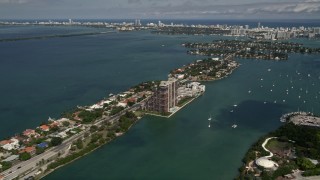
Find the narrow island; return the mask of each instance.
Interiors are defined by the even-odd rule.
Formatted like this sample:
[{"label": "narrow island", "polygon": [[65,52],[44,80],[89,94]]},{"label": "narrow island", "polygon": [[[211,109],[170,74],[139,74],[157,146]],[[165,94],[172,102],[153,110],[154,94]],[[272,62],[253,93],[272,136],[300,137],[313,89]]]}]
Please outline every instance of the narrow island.
[{"label": "narrow island", "polygon": [[240,173],[236,179],[254,179],[271,180],[275,179],[279,180],[286,179],[308,179],[309,176],[316,176],[311,179],[320,179],[320,166],[319,162],[320,158],[320,118],[308,112],[295,112],[283,115],[279,120],[286,123],[283,126],[261,138],[250,147],[242,161],[244,165],[238,169]]},{"label": "narrow island", "polygon": [[320,48],[311,48],[303,46],[303,44],[286,42],[280,42],[253,40],[216,40],[210,43],[192,43],[188,42],[182,45],[190,49],[188,53],[192,55],[215,56],[227,56],[231,54],[237,58],[246,59],[253,59],[276,60],[288,60],[288,53],[298,53],[305,54],[320,53]]}]

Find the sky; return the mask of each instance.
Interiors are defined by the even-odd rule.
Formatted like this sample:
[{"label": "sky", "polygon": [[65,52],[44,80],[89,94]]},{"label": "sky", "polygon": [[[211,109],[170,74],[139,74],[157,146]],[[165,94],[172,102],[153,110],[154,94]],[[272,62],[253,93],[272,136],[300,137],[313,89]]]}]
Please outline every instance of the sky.
[{"label": "sky", "polygon": [[88,19],[280,19],[320,19],[320,0],[0,0],[0,19]]}]

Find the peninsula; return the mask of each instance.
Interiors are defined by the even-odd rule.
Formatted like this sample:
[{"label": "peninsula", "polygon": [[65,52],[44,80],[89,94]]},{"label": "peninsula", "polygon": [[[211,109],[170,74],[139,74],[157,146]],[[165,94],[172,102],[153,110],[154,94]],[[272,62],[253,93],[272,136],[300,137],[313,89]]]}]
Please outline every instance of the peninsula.
[{"label": "peninsula", "polygon": [[285,117],[287,123],[276,130],[259,139],[248,151],[243,159],[243,166],[239,169],[240,175],[235,179],[294,179],[296,178],[301,179],[302,177],[315,176],[319,178],[320,172],[320,165],[318,161],[320,157],[320,151],[319,146],[320,138],[320,118],[308,112],[294,112],[283,116],[280,120],[283,122]]},{"label": "peninsula", "polygon": [[33,178],[39,179],[58,168],[79,158],[120,136],[130,129],[142,116],[146,114],[167,117],[171,116],[190,102],[205,92],[205,86],[195,81],[209,81],[219,79],[225,77],[233,71],[239,64],[230,57],[222,59],[210,59],[198,60],[193,63],[171,71],[168,81],[151,81],[141,83],[117,95],[109,94],[109,96],[94,104],[89,106],[79,106],[69,111],[63,113],[59,119],[54,119],[50,118],[47,122],[43,123],[34,129],[27,129],[21,133],[4,140],[0,141],[1,148],[0,154],[3,159],[0,162],[0,180],[14,179]]}]

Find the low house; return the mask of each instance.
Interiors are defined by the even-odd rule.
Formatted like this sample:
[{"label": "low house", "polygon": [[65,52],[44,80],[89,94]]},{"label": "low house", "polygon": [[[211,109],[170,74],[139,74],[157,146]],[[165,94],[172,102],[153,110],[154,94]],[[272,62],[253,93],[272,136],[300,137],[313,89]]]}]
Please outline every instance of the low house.
[{"label": "low house", "polygon": [[19,155],[12,155],[7,158],[2,161],[4,162],[13,162],[19,159]]},{"label": "low house", "polygon": [[47,125],[41,125],[39,128],[43,131],[44,131],[48,132],[50,129],[51,128]]},{"label": "low house", "polygon": [[30,155],[34,155],[36,152],[36,148],[32,146],[31,147],[27,147],[20,151],[19,153],[23,153],[26,152],[32,154]]},{"label": "low house", "polygon": [[37,147],[42,148],[47,148],[48,147],[48,143],[47,142],[43,142],[39,144],[37,144]]},{"label": "low house", "polygon": [[123,108],[127,107],[127,103],[125,102],[120,102],[116,105],[119,107],[125,107]]},{"label": "low house", "polygon": [[11,152],[0,152],[0,159],[4,159],[10,156],[11,154]]},{"label": "low house", "polygon": [[14,149],[18,149],[20,145],[19,144],[19,140],[14,138],[9,139],[11,140],[4,140],[0,142],[1,147],[6,150],[10,150],[9,151]]},{"label": "low house", "polygon": [[29,137],[37,135],[36,134],[35,130],[31,129],[26,129],[23,133],[23,135]]}]

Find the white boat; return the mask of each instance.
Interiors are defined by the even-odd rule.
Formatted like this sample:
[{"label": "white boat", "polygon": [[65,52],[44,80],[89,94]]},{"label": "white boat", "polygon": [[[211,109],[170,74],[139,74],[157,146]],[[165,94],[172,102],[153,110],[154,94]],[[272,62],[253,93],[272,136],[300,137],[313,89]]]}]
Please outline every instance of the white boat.
[{"label": "white boat", "polygon": [[212,119],[211,114],[210,117],[208,119],[210,122]]},{"label": "white boat", "polygon": [[272,69],[268,69],[268,72],[272,71],[270,70]]},{"label": "white boat", "polygon": [[236,107],[239,105],[235,104],[232,106]]},{"label": "white boat", "polygon": [[234,124],[230,127],[235,128],[238,126],[235,124]]},{"label": "white boat", "polygon": [[250,95],[251,91],[251,90],[249,90],[248,92]]}]

